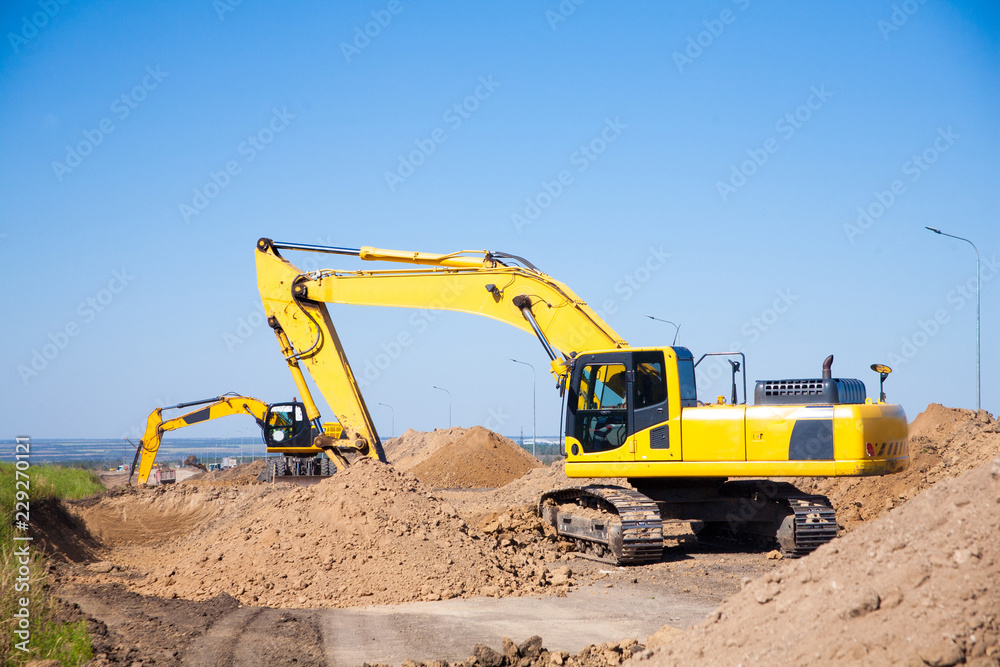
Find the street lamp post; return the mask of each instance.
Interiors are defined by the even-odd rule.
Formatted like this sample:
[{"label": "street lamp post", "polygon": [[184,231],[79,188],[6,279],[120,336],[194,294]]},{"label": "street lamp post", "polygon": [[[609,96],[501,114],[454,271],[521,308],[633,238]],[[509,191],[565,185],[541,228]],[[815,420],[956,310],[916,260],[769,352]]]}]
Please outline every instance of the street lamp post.
[{"label": "street lamp post", "polygon": [[667,323],[672,325],[676,328],[674,337],[672,345],[676,345],[679,333],[680,325],[674,323],[674,322],[658,318],[651,315],[646,315],[647,318],[657,321]]},{"label": "street lamp post", "polygon": [[977,266],[976,276],[977,280],[977,410],[981,409],[981,334],[980,319],[981,311],[980,288],[980,257],[978,249],[971,240],[961,237],[942,232],[940,229],[929,227],[925,228],[939,235],[945,236],[964,241],[970,244],[976,252]]},{"label": "street lamp post", "polygon": [[433,388],[442,391],[448,394],[449,404],[449,428],[451,428],[452,422],[452,398],[450,392],[446,389],[439,387],[435,385],[431,387]]},{"label": "street lamp post", "polygon": [[394,408],[387,404],[379,402],[379,405],[389,408],[391,411],[391,433],[390,437],[394,437]]},{"label": "street lamp post", "polygon": [[515,363],[526,365],[531,369],[532,373],[533,401],[533,417],[532,440],[532,455],[536,457],[536,444],[537,440],[536,427],[536,393],[535,370],[531,364],[511,358],[510,360]]}]

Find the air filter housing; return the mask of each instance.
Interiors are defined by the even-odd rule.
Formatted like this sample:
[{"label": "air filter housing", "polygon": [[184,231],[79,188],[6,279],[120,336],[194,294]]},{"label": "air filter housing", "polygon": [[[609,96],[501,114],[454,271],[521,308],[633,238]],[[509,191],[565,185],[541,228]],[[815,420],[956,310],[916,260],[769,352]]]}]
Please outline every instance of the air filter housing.
[{"label": "air filter housing", "polygon": [[866,399],[866,388],[863,382],[857,379],[829,378],[825,379],[814,379],[757,380],[753,399],[756,405],[839,404],[857,404],[864,403]]},{"label": "air filter housing", "polygon": [[754,399],[756,405],[789,405],[812,404],[832,405],[837,404],[857,404],[864,403],[866,399],[866,388],[862,380],[852,379],[832,378],[833,354],[824,359],[822,370],[822,378],[812,379],[760,380],[756,382]]}]

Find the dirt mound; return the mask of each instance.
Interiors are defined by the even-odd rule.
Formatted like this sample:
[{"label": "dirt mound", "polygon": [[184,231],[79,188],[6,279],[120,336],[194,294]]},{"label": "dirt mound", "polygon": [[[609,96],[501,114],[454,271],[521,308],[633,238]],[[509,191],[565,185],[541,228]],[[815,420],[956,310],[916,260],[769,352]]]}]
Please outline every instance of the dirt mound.
[{"label": "dirt mound", "polygon": [[527,505],[536,506],[540,496],[543,492],[563,487],[596,483],[620,485],[628,487],[627,481],[622,478],[595,479],[591,478],[568,478],[565,473],[565,461],[557,461],[549,466],[537,467],[511,482],[497,489],[481,490],[440,490],[438,494],[456,507],[460,515],[468,521],[478,523],[487,515],[503,512],[510,508],[515,508]]},{"label": "dirt mound", "polygon": [[68,560],[74,562],[86,562],[94,559],[100,550],[100,545],[78,518],[74,517],[59,500],[52,498],[42,498],[31,502],[32,535],[34,539],[34,545],[56,560]]},{"label": "dirt mound", "polygon": [[[404,664],[410,667],[593,667],[611,667],[621,664],[636,653],[643,651],[643,647],[635,639],[589,646],[576,655],[571,655],[567,652],[551,652],[544,647],[541,637],[533,636],[519,645],[509,638],[504,636],[500,652],[484,644],[476,644],[472,657],[467,660],[459,662],[435,661],[428,663],[408,661]],[[387,665],[370,665],[366,662],[364,667],[391,667]]]},{"label": "dirt mound", "polygon": [[160,545],[196,533],[217,515],[221,509],[204,502],[205,494],[196,494],[197,488],[155,486],[157,487],[123,487],[110,492],[102,497],[67,504],[69,510],[83,525],[83,529],[98,540],[105,547],[149,546]]},{"label": "dirt mound", "polygon": [[129,473],[116,471],[112,472],[100,472],[98,475],[100,482],[106,489],[110,489],[127,485],[129,480]]},{"label": "dirt mound", "polygon": [[460,427],[454,427],[447,429],[438,429],[428,432],[423,432],[409,429],[400,436],[386,441],[383,446],[387,459],[393,466],[400,470],[408,471],[424,461],[444,446],[456,441],[466,434],[468,429]]},{"label": "dirt mound", "polygon": [[988,461],[1000,453],[1000,425],[988,412],[944,407],[938,404],[930,404],[909,426],[910,467],[904,472],[881,477],[788,479],[802,490],[828,496],[837,511],[838,523],[849,531],[861,523],[878,517],[887,510],[908,500],[940,480],[954,477]]},{"label": "dirt mound", "polygon": [[264,469],[267,463],[263,458],[248,463],[240,464],[229,469],[198,473],[187,478],[181,483],[190,484],[205,484],[219,486],[228,486],[258,483],[257,477]]},{"label": "dirt mound", "polygon": [[943,481],[892,512],[823,547],[808,557],[791,563],[748,584],[743,591],[723,603],[708,620],[630,665],[717,664],[802,664],[815,663],[954,665],[961,662],[996,665],[1000,657],[1000,585],[1000,457],[957,478]]},{"label": "dirt mound", "polygon": [[410,470],[415,476],[426,484],[442,488],[495,488],[503,486],[520,477],[532,469],[543,467],[540,462],[512,441],[480,426],[469,429],[455,440],[440,447],[436,451]]},{"label": "dirt mound", "polygon": [[[245,604],[285,607],[350,606],[477,596],[524,595],[567,589],[551,581],[545,564],[557,558],[559,546],[553,536],[533,541],[529,549],[508,548],[495,537],[469,527],[448,504],[434,497],[413,475],[364,459],[333,477],[308,488],[264,485],[223,488],[180,485],[157,495],[156,490],[136,490],[81,509],[80,515],[93,534],[120,544],[128,538],[136,547],[112,550],[106,558],[130,575],[127,585],[136,592],[201,600],[225,591]],[[145,535],[161,532],[169,519],[186,522],[190,531],[171,530],[172,541],[157,550],[144,545],[134,524],[151,524]],[[196,515],[200,520],[196,528],[190,524]],[[107,524],[116,522],[124,527],[115,529]],[[190,506],[198,512],[183,513]]]}]

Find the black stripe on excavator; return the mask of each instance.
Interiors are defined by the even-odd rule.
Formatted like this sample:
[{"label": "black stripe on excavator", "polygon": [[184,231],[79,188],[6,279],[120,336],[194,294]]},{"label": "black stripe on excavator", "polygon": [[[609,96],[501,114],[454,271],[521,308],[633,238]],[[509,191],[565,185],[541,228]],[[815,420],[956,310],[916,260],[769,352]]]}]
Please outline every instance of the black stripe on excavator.
[{"label": "black stripe on excavator", "polygon": [[833,439],[833,419],[800,419],[795,422],[790,436],[788,457],[789,461],[800,460],[833,460],[834,456]]},{"label": "black stripe on excavator", "polygon": [[211,408],[205,408],[203,409],[192,413],[183,417],[184,422],[189,425],[208,420],[210,417]]}]

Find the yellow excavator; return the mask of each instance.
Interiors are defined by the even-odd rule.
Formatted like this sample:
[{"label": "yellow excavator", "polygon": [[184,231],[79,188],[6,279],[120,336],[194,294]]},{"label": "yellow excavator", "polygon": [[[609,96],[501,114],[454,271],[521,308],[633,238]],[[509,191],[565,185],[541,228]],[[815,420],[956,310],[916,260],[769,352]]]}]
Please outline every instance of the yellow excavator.
[{"label": "yellow excavator", "polygon": [[[250,415],[262,430],[267,453],[282,455],[268,460],[268,466],[260,476],[263,481],[294,481],[298,478],[313,478],[327,476],[349,465],[343,454],[344,447],[338,442],[342,431],[340,424],[333,422],[311,427],[305,418],[306,407],[301,401],[267,404],[255,398],[233,394],[157,408],[151,412],[131,466],[129,482],[137,474],[137,484],[143,485],[148,482],[164,433],[217,418],[235,415]],[[164,420],[162,411],[195,407],[199,408],[176,417]]]},{"label": "yellow excavator", "polygon": [[[261,238],[256,249],[258,286],[267,316],[312,421],[319,419],[303,373],[303,367],[335,410],[346,437],[357,450],[384,461],[381,445],[326,305],[330,303],[450,310],[490,317],[535,335],[551,360],[551,371],[563,396],[565,472],[569,478],[627,478],[630,488],[606,485],[568,487],[543,494],[538,505],[540,515],[587,554],[624,565],[657,561],[663,552],[663,521],[684,521],[700,527],[699,538],[723,539],[763,546],[776,544],[790,556],[806,554],[836,536],[837,523],[828,499],[767,478],[882,475],[904,471],[909,464],[906,417],[901,406],[867,398],[863,381],[832,377],[832,356],[825,360],[820,378],[757,381],[754,406],[746,405],[745,359],[743,359],[744,403],[737,403],[735,376],[739,366],[733,363],[733,399],[704,406],[697,398],[695,368],[708,354],[696,360],[687,348],[679,346],[633,348],[571,290],[520,257],[499,252],[464,251],[448,254],[283,243]],[[281,251],[316,252],[411,265],[403,269],[348,271],[327,269],[305,273],[286,259]],[[878,365],[882,382],[891,369]]]}]

